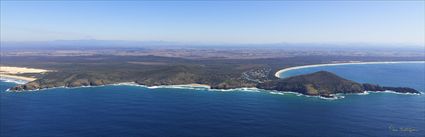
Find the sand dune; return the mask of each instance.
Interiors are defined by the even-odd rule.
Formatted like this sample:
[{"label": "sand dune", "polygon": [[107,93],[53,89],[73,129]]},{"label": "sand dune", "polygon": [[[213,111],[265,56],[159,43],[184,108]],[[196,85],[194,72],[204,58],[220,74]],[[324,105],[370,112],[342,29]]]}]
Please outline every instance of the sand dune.
[{"label": "sand dune", "polygon": [[21,76],[17,76],[17,74],[34,73],[43,73],[51,71],[49,70],[39,69],[33,68],[19,67],[1,66],[0,67],[0,78],[3,79],[14,79],[18,80],[27,81],[27,82],[36,80],[37,79],[33,77]]},{"label": "sand dune", "polygon": [[40,73],[47,72],[50,70],[38,69],[33,68],[19,67],[14,67],[4,66],[0,66],[0,73],[5,74],[13,74],[30,73]]}]

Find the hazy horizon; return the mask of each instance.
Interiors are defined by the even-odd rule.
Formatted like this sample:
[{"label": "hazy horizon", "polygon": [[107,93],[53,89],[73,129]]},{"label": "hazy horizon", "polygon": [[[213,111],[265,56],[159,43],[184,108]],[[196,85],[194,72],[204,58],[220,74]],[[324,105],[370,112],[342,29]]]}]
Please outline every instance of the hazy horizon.
[{"label": "hazy horizon", "polygon": [[296,44],[301,43],[350,45],[355,44],[386,45],[399,45],[413,47],[423,47],[425,43],[425,25],[424,1],[394,2],[281,2],[274,1],[262,2],[212,2],[208,1],[198,2],[144,2],[128,1],[124,2],[102,1],[93,1],[89,2],[75,1],[23,2],[1,1],[1,42],[40,42],[63,41],[116,41],[139,42],[163,42],[197,44],[274,44],[285,43]]},{"label": "hazy horizon", "polygon": [[218,43],[210,42],[212,43],[198,42],[190,42],[168,41],[159,40],[157,41],[152,40],[142,41],[120,40],[109,40],[87,39],[83,39],[79,40],[62,40],[40,41],[0,41],[3,47],[37,47],[41,48],[46,47],[65,48],[69,48],[69,46],[86,47],[92,46],[93,47],[135,47],[133,48],[142,47],[162,47],[160,48],[168,47],[172,48],[191,47],[228,47],[232,48],[243,47],[250,48],[248,47],[256,48],[260,47],[269,48],[297,48],[295,47],[304,48],[345,48],[349,49],[356,48],[371,49],[375,48],[386,49],[424,49],[425,44],[417,44],[395,43],[363,43],[359,42],[345,43],[312,43],[304,42],[306,43],[297,42],[299,43],[291,42],[263,43]]}]

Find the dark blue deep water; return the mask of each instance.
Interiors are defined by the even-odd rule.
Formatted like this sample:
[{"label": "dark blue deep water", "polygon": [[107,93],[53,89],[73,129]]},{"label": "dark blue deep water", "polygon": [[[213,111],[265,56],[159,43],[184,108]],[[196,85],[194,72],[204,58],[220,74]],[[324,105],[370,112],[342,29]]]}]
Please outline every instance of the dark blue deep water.
[{"label": "dark blue deep water", "polygon": [[[15,136],[104,136],[246,136],[421,136],[425,136],[425,95],[403,95],[388,93],[373,93],[366,95],[346,95],[344,99],[326,100],[314,97],[299,96],[292,94],[279,95],[261,92],[233,91],[229,92],[185,89],[151,89],[133,86],[111,86],[69,89],[60,88],[33,92],[23,92],[19,93],[3,92],[14,83],[0,82],[1,86],[0,137]],[[345,66],[323,67],[289,71],[286,75],[300,74],[323,69],[337,73],[346,78],[361,82],[367,82],[390,86],[406,86],[418,89],[423,92],[425,87],[425,74],[424,63],[412,64],[349,65]]]}]

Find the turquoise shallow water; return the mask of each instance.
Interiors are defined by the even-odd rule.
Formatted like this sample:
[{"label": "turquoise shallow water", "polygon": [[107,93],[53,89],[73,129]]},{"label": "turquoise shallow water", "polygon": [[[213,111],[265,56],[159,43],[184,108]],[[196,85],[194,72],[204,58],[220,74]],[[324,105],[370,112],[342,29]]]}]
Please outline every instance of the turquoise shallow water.
[{"label": "turquoise shallow water", "polygon": [[[151,89],[133,86],[110,86],[68,89],[61,88],[34,92],[11,93],[3,91],[14,84],[0,81],[0,111],[0,136],[160,136],[350,136],[425,136],[425,96],[392,94],[388,93],[372,93],[368,95],[346,95],[345,99],[331,100],[325,100],[314,97],[297,96],[292,94],[278,95],[262,92],[233,91],[229,92],[185,89]],[[361,82],[368,82],[391,86],[408,86],[424,91],[425,83],[424,63],[417,64],[388,64],[325,67],[290,71],[286,75],[292,75],[306,73],[322,69],[334,72],[346,78]],[[407,129],[412,132],[400,131],[400,128]]]}]

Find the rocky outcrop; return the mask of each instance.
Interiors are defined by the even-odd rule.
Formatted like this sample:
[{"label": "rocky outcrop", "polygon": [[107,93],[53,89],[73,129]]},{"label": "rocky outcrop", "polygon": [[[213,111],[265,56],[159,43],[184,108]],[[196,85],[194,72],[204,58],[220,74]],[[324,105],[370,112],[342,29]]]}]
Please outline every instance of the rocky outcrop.
[{"label": "rocky outcrop", "polygon": [[369,84],[365,83],[364,85],[363,83],[364,90],[367,91],[392,91],[400,93],[411,93],[420,94],[420,92],[414,89],[406,87],[390,87],[375,85],[373,84]]},{"label": "rocky outcrop", "polygon": [[31,90],[44,89],[52,88],[57,87],[74,87],[93,86],[99,86],[109,84],[113,84],[113,83],[103,80],[95,80],[81,79],[77,79],[75,80],[74,80],[66,82],[45,82],[38,80],[27,83],[22,85],[18,85],[14,87],[10,88],[10,90],[15,91]]},{"label": "rocky outcrop", "polygon": [[103,75],[95,75],[83,73],[78,74],[71,74],[63,73],[53,72],[41,78],[22,85],[18,85],[14,87],[10,88],[10,90],[14,91],[31,90],[44,89],[58,87],[73,87],[92,86],[97,86],[116,83],[112,80],[102,76]]},{"label": "rocky outcrop", "polygon": [[342,78],[330,72],[324,71],[321,71],[313,73],[304,75],[295,76],[284,79],[270,81],[263,83],[258,83],[257,88],[261,89],[283,91],[288,91],[297,92],[302,94],[316,96],[331,97],[335,94],[340,93],[361,93],[365,91],[382,91],[389,90],[402,93],[415,93],[420,94],[420,92],[416,90],[411,88],[401,87],[382,87],[378,85],[368,84],[362,84]]},{"label": "rocky outcrop", "polygon": [[164,75],[160,73],[143,74],[147,77],[141,77],[134,80],[128,79],[115,79],[101,75],[94,75],[89,73],[77,74],[73,74],[49,75],[37,80],[24,84],[13,87],[9,90],[16,91],[29,90],[44,89],[56,87],[71,87],[94,86],[104,85],[125,82],[133,81],[138,84],[150,86],[169,85],[176,85],[196,83],[209,85],[213,89],[229,89],[247,87],[256,87],[260,89],[283,91],[289,91],[296,92],[307,95],[329,97],[333,97],[334,94],[341,93],[361,93],[365,91],[384,91],[388,90],[401,93],[413,93],[420,94],[420,92],[414,89],[405,87],[384,87],[372,84],[362,84],[342,78],[330,72],[322,71],[304,75],[295,76],[283,79],[272,80],[261,83],[254,83],[240,78],[232,79],[233,78],[225,79],[215,79],[212,76],[210,79],[199,77],[199,76],[184,68],[179,68],[178,71],[173,71],[169,73],[171,75]]}]

